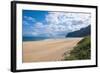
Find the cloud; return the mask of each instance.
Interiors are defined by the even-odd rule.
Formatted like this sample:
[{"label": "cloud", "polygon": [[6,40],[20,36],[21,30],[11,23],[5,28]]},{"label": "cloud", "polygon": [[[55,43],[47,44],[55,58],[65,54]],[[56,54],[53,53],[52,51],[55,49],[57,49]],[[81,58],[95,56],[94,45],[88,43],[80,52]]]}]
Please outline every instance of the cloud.
[{"label": "cloud", "polygon": [[[35,36],[39,36],[54,37],[61,37],[67,35],[67,33],[74,31],[79,30],[82,28],[87,27],[89,24],[90,26],[91,20],[91,14],[87,13],[73,13],[69,12],[71,13],[65,12],[48,12],[47,16],[46,14],[44,21],[47,23],[40,22],[36,22],[34,26],[31,27],[32,31],[31,35]],[[29,18],[25,17],[26,18],[29,20],[34,20],[35,22],[34,18],[28,17]]]},{"label": "cloud", "polygon": [[23,20],[23,25],[30,25],[27,21]]},{"label": "cloud", "polygon": [[36,19],[30,16],[24,16],[24,19],[34,22],[35,20]]},{"label": "cloud", "polygon": [[50,13],[46,16],[45,20],[47,21],[48,25],[48,29],[50,30],[51,34],[54,34],[58,36],[60,35],[63,36],[61,34],[65,35],[70,32],[75,31],[88,26],[89,24],[90,26],[91,18],[91,14],[81,13],[73,13],[59,12],[48,12]]},{"label": "cloud", "polygon": [[36,22],[35,18],[34,18],[30,16],[24,16],[23,19],[23,24],[26,25],[30,25],[30,23]]}]

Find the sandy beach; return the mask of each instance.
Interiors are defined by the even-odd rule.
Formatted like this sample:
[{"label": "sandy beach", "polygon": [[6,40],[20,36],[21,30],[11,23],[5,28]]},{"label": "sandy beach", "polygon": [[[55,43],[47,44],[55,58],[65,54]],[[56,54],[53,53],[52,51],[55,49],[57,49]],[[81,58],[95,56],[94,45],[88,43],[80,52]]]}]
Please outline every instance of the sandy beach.
[{"label": "sandy beach", "polygon": [[50,61],[59,61],[63,60],[64,57],[64,53],[69,52],[73,49],[73,47],[83,38],[76,38],[78,39],[74,38],[76,39],[52,39],[48,40],[34,41],[24,41],[23,44],[23,57],[22,55],[23,59],[24,64],[25,63],[31,62],[35,62]]}]

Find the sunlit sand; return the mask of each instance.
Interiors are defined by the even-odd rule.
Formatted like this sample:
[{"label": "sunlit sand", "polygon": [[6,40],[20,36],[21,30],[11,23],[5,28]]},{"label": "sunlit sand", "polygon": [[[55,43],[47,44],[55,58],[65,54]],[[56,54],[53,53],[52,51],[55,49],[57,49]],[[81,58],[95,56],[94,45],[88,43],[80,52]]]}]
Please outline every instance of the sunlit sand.
[{"label": "sunlit sand", "polygon": [[24,41],[23,44],[23,54],[22,58],[23,56],[23,62],[25,63],[32,62],[36,62],[51,61],[60,61],[64,59],[64,56],[63,56],[65,52],[68,52],[73,49],[73,47],[83,38],[78,38],[70,39],[72,38],[68,39],[52,39],[48,40],[34,41]]}]

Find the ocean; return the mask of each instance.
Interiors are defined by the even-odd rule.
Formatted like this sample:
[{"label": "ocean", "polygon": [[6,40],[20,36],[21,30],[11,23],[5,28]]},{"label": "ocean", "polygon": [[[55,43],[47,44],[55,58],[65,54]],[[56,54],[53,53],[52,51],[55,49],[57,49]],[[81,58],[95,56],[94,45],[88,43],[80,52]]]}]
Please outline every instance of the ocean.
[{"label": "ocean", "polygon": [[34,41],[45,40],[49,40],[56,39],[54,40],[61,39],[71,40],[78,39],[82,39],[82,36],[81,38],[79,37],[75,38],[77,37],[74,38],[72,37],[68,37],[64,38],[66,37],[61,37],[57,38],[59,37],[55,38],[45,37],[23,37],[23,41]]},{"label": "ocean", "polygon": [[50,39],[47,37],[23,37],[23,41],[37,41],[41,40]]}]

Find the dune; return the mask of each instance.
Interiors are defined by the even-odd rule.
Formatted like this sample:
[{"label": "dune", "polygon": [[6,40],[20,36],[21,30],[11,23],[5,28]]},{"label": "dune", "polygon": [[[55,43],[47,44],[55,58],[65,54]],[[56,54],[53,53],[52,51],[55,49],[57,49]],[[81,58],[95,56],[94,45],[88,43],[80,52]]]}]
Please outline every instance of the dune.
[{"label": "dune", "polygon": [[25,63],[32,62],[36,62],[51,61],[62,61],[64,57],[65,56],[63,56],[65,52],[69,52],[73,49],[74,45],[75,47],[76,45],[82,38],[75,38],[73,39],[52,39],[48,40],[34,41],[26,41],[28,42],[24,41],[23,42],[23,48],[22,53],[23,51],[22,55],[23,53],[22,57],[23,59],[21,60]]}]

